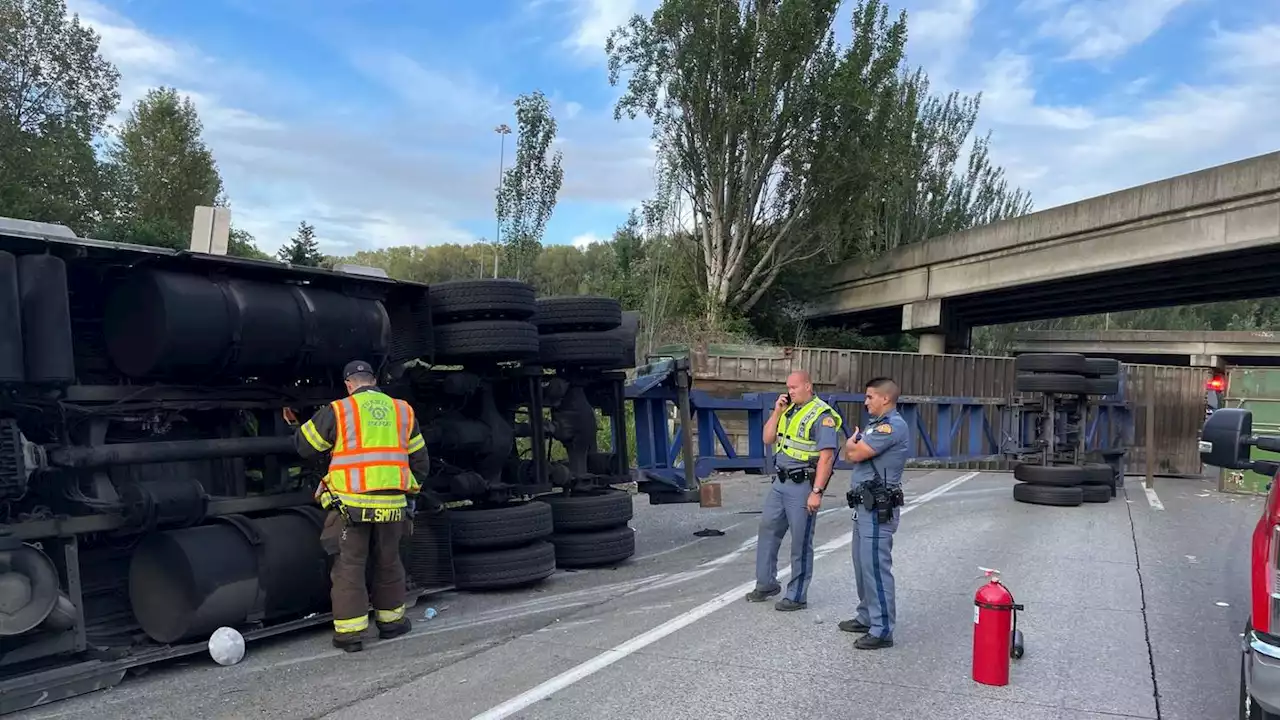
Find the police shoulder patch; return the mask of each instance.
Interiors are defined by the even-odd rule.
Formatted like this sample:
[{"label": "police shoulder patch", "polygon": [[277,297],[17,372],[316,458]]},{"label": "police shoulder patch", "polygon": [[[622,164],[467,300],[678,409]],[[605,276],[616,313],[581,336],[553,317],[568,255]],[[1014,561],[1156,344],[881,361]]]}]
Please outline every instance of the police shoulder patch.
[{"label": "police shoulder patch", "polygon": [[829,415],[825,415],[822,419],[822,426],[831,428],[835,427],[835,419]]},{"label": "police shoulder patch", "polygon": [[882,434],[891,434],[892,430],[892,426],[887,423],[882,423],[875,428],[875,432]]}]

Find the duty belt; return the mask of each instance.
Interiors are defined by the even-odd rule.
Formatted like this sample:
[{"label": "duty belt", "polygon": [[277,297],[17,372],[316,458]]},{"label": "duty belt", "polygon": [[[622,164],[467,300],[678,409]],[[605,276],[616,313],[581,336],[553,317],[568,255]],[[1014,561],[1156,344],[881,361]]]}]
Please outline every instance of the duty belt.
[{"label": "duty belt", "polygon": [[812,468],[793,468],[789,469],[777,468],[776,475],[780,481],[785,482],[789,480],[797,483],[812,482],[816,474],[816,470]]}]

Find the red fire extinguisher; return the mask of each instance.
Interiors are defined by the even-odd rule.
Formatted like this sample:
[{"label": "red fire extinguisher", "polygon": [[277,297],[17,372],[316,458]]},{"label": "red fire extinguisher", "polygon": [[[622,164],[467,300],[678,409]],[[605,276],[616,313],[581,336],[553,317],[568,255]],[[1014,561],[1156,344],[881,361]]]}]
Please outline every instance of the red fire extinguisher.
[{"label": "red fire extinguisher", "polygon": [[1020,658],[1023,654],[1022,633],[1016,628],[1016,614],[1024,607],[1015,603],[1012,593],[999,581],[999,570],[982,568],[988,581],[983,583],[975,595],[972,676],[975,681],[987,685],[1003,686],[1008,684],[1011,658]]}]

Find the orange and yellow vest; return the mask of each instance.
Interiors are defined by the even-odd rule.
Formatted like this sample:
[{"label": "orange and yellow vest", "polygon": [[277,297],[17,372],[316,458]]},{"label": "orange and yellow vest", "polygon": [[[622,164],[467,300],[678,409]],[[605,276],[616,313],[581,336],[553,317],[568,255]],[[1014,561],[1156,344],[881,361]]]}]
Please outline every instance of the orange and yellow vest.
[{"label": "orange and yellow vest", "polygon": [[316,491],[316,497],[326,509],[333,502],[329,494],[336,495],[343,505],[354,508],[391,509],[406,507],[405,494],[418,492],[420,487],[409,467],[408,455],[423,448],[425,443],[420,433],[410,436],[414,423],[414,412],[408,403],[374,390],[359,392],[331,403],[336,423],[335,441],[332,445],[323,439],[309,420],[302,428],[303,437],[318,451],[332,450],[327,475]]}]

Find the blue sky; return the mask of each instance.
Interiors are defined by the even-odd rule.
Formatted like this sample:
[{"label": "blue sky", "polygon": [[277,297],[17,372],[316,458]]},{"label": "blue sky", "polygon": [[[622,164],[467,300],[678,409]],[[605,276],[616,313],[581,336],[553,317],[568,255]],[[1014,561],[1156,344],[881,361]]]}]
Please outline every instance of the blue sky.
[{"label": "blue sky", "polygon": [[[323,248],[334,253],[407,244],[465,242],[494,236],[493,196],[499,170],[500,138],[492,129],[503,121],[515,127],[512,102],[519,93],[539,88],[552,99],[566,176],[545,242],[579,244],[607,236],[653,188],[653,157],[647,121],[614,121],[612,109],[620,90],[609,85],[603,45],[607,32],[636,12],[650,12],[657,0],[415,0],[68,0],[69,8],[99,30],[104,54],[121,70],[122,110],[150,86],[174,85],[194,98],[230,197],[234,224],[253,232],[263,249],[274,250],[304,218],[316,226]],[[993,156],[1014,183],[1032,191],[1037,210],[1280,148],[1280,3],[1267,0],[909,0],[889,4],[909,12],[909,62],[927,69],[935,92],[984,93],[978,130],[993,133]],[[836,34],[848,38],[847,6]]]}]

